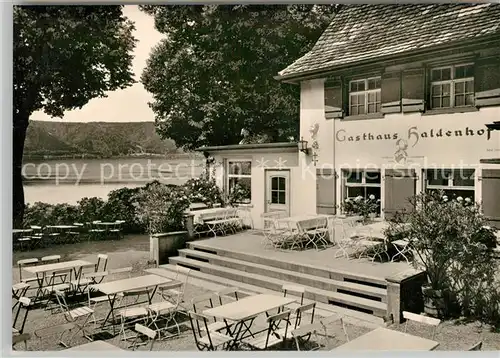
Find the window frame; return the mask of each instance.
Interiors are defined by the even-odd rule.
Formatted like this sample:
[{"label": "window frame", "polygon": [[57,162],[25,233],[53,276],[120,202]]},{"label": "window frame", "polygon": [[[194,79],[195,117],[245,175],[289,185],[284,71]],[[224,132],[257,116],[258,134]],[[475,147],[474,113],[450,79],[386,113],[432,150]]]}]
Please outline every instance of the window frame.
[{"label": "window frame", "polygon": [[[253,160],[251,159],[227,159],[226,162],[227,162],[226,169],[226,182],[227,194],[229,195],[231,189],[230,186],[230,179],[233,178],[246,178],[250,179],[250,197],[248,202],[238,202],[238,204],[250,204],[252,201],[251,193],[252,173],[252,166]],[[250,163],[250,174],[231,174],[230,172],[230,168],[232,163],[243,163],[241,162],[246,162]]]},{"label": "window frame", "polygon": [[[455,186],[454,183],[453,169],[424,169],[425,177],[425,190],[448,190],[467,191],[471,191],[475,193],[476,177],[476,169],[470,168],[462,168],[456,170],[468,170],[466,169],[473,170],[472,175],[474,178],[474,185],[470,186]],[[451,176],[447,178],[448,184],[446,185],[429,185],[429,171],[432,170],[438,171],[441,170],[450,170]]]},{"label": "window frame", "polygon": [[[378,215],[382,214],[381,213],[382,203],[382,169],[365,169],[355,170],[343,169],[343,185],[346,191],[342,190],[344,196],[341,201],[345,201],[348,198],[352,200],[356,198],[348,195],[349,188],[363,188],[364,194],[363,199],[367,199],[370,195],[367,195],[367,188],[379,188],[379,196]],[[347,181],[348,177],[347,174],[353,172],[362,172],[361,183],[350,183]],[[378,173],[380,181],[379,183],[366,183],[366,173]]]},{"label": "window frame", "polygon": [[[470,66],[474,67],[474,62],[465,62],[456,64],[443,66],[434,67],[430,68],[429,73],[429,93],[430,99],[429,108],[432,110],[443,110],[457,108],[463,108],[474,107],[475,103],[475,89],[474,91],[475,83],[475,74],[473,73],[472,77],[467,77],[455,79],[455,68],[465,66]],[[458,83],[466,83],[472,80],[473,92],[464,92],[463,95],[472,94],[473,98],[473,104],[465,104],[459,106],[455,105],[455,84]],[[433,92],[433,87],[437,85],[442,85],[445,84],[450,84],[450,106],[446,107],[434,107],[433,104],[434,95]],[[450,69],[450,79],[448,80],[432,81],[432,74],[434,70]],[[464,103],[466,102],[464,97]]]},{"label": "window frame", "polygon": [[[382,113],[382,100],[381,98],[382,76],[371,76],[371,77],[352,79],[348,82],[348,116],[360,116],[371,115],[379,113]],[[358,110],[358,114],[352,114],[352,95],[359,95],[364,93],[364,101],[363,105],[365,109],[365,113],[360,114]],[[360,82],[364,81],[365,89],[364,91],[355,91],[351,92],[351,84],[356,82]],[[380,84],[380,87],[375,89],[368,89],[368,80],[378,80]],[[368,98],[371,93],[379,93],[380,102],[369,102]],[[368,112],[368,104],[375,104],[375,108],[377,108],[377,103],[379,106],[379,110],[374,112]],[[359,103],[355,106],[359,109],[360,104]]]}]

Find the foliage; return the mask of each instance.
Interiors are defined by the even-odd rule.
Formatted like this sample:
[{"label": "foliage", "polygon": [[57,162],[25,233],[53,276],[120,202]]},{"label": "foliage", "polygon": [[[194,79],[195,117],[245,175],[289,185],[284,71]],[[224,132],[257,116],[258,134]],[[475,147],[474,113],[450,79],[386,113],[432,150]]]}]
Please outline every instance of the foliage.
[{"label": "foliage", "polygon": [[250,196],[251,193],[249,188],[238,183],[232,187],[227,200],[230,205],[232,205],[245,202]]},{"label": "foliage", "polygon": [[97,157],[106,157],[145,153],[164,154],[176,151],[175,143],[171,140],[162,140],[155,130],[154,122],[120,123],[103,122],[75,123],[40,121],[33,121],[27,131],[24,150],[25,156],[61,155],[81,155]]},{"label": "foliage", "polygon": [[108,194],[108,198],[102,209],[102,214],[106,219],[106,221],[112,221],[121,220],[125,221],[123,228],[124,232],[131,233],[136,233],[143,232],[143,227],[137,219],[135,213],[136,194],[137,194],[140,188],[121,188],[112,191]]},{"label": "foliage", "polygon": [[28,227],[32,225],[41,225],[39,226],[54,225],[71,224],[78,220],[78,208],[75,206],[67,204],[62,204],[52,205],[40,202],[37,202],[31,205],[27,205],[24,218],[24,226]]},{"label": "foliage", "polygon": [[185,211],[189,206],[189,201],[185,190],[181,187],[173,188],[157,183],[152,184],[140,189],[134,197],[135,212],[137,220],[147,228],[147,232],[151,234],[170,231],[182,230],[184,226],[183,216]]},{"label": "foliage", "polygon": [[84,223],[91,222],[97,220],[101,220],[101,221],[105,220],[103,216],[104,209],[105,203],[101,198],[93,197],[86,197],[78,201],[78,218],[77,222]]},{"label": "foliage", "polygon": [[134,83],[133,74],[131,70],[135,40],[132,35],[134,24],[122,15],[122,6],[14,6],[13,11],[13,199],[14,225],[21,223],[24,210],[24,196],[21,173],[24,144],[30,116],[35,111],[42,110],[50,116],[62,117],[65,111],[80,108],[94,98],[105,97],[109,91],[125,88]]},{"label": "foliage", "polygon": [[379,213],[380,209],[380,199],[376,199],[374,195],[371,195],[366,199],[361,196],[359,196],[353,199],[351,198],[346,198],[344,202],[341,205],[341,210],[347,215],[358,215],[363,216],[364,220],[366,220],[369,218],[370,214]]},{"label": "foliage", "polygon": [[155,18],[155,28],[166,36],[152,52],[141,78],[142,83],[153,96],[151,107],[155,113],[158,130],[161,136],[174,139],[177,145],[187,148],[192,148],[204,145],[222,145],[239,143],[243,129],[252,129],[251,136],[261,135],[267,141],[286,141],[289,136],[298,136],[299,87],[281,83],[273,78],[279,72],[303,55],[309,50],[329,23],[337,7],[333,5],[195,5],[162,6],[146,5],[140,7]]},{"label": "foliage", "polygon": [[193,178],[188,180],[184,185],[186,191],[190,202],[193,203],[205,203],[208,207],[212,207],[216,204],[223,204],[225,203],[223,194],[221,190],[217,185],[215,180],[215,176],[207,177],[207,173],[203,173],[197,178]]},{"label": "foliage", "polygon": [[[488,313],[484,303],[486,291],[496,287],[495,278],[497,274],[498,264],[493,257],[491,249],[496,246],[496,238],[494,234],[494,230],[487,225],[487,221],[481,212],[479,205],[467,203],[463,200],[450,200],[440,191],[420,194],[410,199],[412,210],[402,213],[394,220],[390,224],[385,233],[389,237],[397,237],[403,234],[409,241],[410,247],[415,256],[414,261],[415,266],[426,271],[431,289],[449,291],[450,297],[459,307],[462,315],[466,317],[472,316],[486,320],[488,315],[492,318],[492,312]],[[497,293],[490,292],[489,298],[499,297]],[[453,302],[448,301],[448,310]]]}]

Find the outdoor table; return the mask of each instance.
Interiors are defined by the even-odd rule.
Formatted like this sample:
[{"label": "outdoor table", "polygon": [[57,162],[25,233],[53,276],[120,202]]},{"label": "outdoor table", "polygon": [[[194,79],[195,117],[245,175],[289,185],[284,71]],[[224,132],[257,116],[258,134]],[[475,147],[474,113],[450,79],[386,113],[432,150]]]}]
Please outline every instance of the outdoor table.
[{"label": "outdoor table", "polygon": [[378,351],[430,351],[435,349],[439,344],[438,342],[424,338],[393,330],[380,327],[368,333],[346,343],[334,349],[335,350]]},{"label": "outdoor table", "polygon": [[217,215],[221,213],[223,213],[228,209],[219,207],[217,208],[210,208],[191,211],[192,214],[194,215],[193,220],[194,223],[200,225],[204,224],[203,216]]},{"label": "outdoor table", "polygon": [[[34,266],[23,267],[23,270],[36,275],[38,285],[38,289],[35,298],[35,302],[39,296],[42,292],[47,278],[47,274],[61,271],[68,270],[70,274],[69,282],[74,280],[78,280],[82,272],[82,269],[86,267],[94,267],[95,264],[87,261],[81,260],[71,260],[73,261],[68,261],[50,264]],[[74,278],[72,278],[72,274],[74,274]]]},{"label": "outdoor table", "polygon": [[68,349],[70,351],[108,351],[110,350],[120,351],[124,350],[120,348],[105,341],[100,340],[96,340],[91,342],[73,347]]},{"label": "outdoor table", "polygon": [[[260,295],[249,296],[242,299],[203,311],[204,315],[217,318],[224,320],[227,329],[230,335],[234,339],[233,346],[246,337],[245,334],[252,334],[250,331],[251,326],[256,317],[266,312],[283,307],[296,301],[293,298],[267,294],[258,294]],[[229,322],[237,323],[230,330]]]},{"label": "outdoor table", "polygon": [[73,229],[78,228],[77,226],[73,225],[50,225],[52,226],[47,226],[47,228],[53,228],[65,230]]},{"label": "outdoor table", "polygon": [[[111,317],[114,324],[115,320],[114,310],[122,307],[115,307],[116,299],[121,292],[131,291],[154,288],[150,295],[148,292],[148,303],[150,305],[158,287],[170,283],[174,282],[174,280],[156,275],[152,274],[149,275],[141,276],[97,284],[92,286],[92,288],[105,294],[108,298],[110,309],[102,324],[102,328]],[[145,302],[135,302],[136,305]],[[113,326],[113,331],[115,334],[115,327]]]}]

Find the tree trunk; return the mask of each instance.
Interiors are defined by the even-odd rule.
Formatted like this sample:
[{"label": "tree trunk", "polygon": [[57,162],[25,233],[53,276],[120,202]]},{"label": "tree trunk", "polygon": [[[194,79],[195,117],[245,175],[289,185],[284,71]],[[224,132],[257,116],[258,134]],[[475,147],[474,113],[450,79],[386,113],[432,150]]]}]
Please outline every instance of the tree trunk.
[{"label": "tree trunk", "polygon": [[25,207],[22,172],[22,166],[24,146],[27,128],[29,123],[29,116],[27,115],[14,113],[13,128],[13,228],[22,228],[24,211]]}]

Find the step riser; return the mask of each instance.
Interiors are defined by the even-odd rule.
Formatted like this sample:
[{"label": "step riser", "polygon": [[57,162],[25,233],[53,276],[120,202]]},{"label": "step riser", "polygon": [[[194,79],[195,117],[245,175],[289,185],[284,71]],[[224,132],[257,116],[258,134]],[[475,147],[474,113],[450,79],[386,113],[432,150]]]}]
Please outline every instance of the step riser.
[{"label": "step riser", "polygon": [[361,289],[355,289],[343,287],[339,287],[333,283],[324,282],[321,280],[313,280],[303,277],[295,275],[290,270],[290,273],[277,272],[272,269],[272,267],[266,266],[265,268],[257,267],[247,264],[243,260],[236,263],[224,260],[224,257],[210,258],[207,260],[201,255],[197,255],[197,252],[193,250],[188,252],[182,251],[179,252],[180,256],[195,259],[200,259],[213,265],[225,267],[246,272],[274,278],[289,282],[292,282],[300,285],[313,287],[328,291],[336,292],[339,290],[343,293],[349,294],[351,293],[364,295],[364,297],[380,301],[386,303],[386,294],[380,295],[374,295],[373,293],[369,293]]},{"label": "step riser", "polygon": [[211,252],[219,256],[235,259],[277,268],[330,279],[338,281],[343,281],[344,279],[360,281],[359,283],[375,284],[382,288],[386,288],[386,284],[385,280],[370,277],[366,277],[346,272],[341,272],[310,266],[275,260],[271,258],[226,250],[219,248],[206,248],[202,245],[193,242],[188,244],[188,248],[194,250],[202,249],[201,251]]},{"label": "step riser", "polygon": [[[282,286],[274,282],[267,281],[264,275],[262,278],[248,277],[244,275],[238,275],[237,272],[227,272],[223,270],[218,270],[217,266],[207,267],[197,266],[196,262],[190,262],[188,265],[184,262],[182,257],[169,257],[169,263],[174,264],[178,264],[192,268],[204,273],[229,279],[245,283],[246,284],[253,285],[276,291],[280,291]],[[329,296],[317,294],[314,292],[310,292],[306,289],[305,298],[319,302],[328,304],[331,301]],[[386,311],[377,309],[373,310],[373,308],[368,306],[359,306],[347,300],[336,300],[344,304],[357,306],[363,309],[372,310],[374,315],[381,317],[386,315]]]}]

